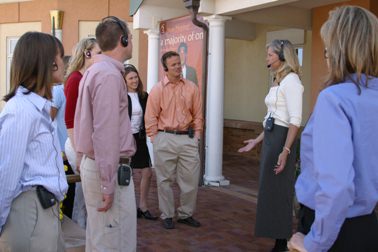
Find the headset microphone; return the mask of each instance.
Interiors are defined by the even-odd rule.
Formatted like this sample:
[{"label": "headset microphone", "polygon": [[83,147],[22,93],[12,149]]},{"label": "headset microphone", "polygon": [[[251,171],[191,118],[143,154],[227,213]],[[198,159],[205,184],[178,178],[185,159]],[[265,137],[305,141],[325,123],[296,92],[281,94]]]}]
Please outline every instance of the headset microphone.
[{"label": "headset microphone", "polygon": [[272,65],[273,64],[277,62],[277,61],[281,61],[279,60],[280,59],[276,60],[273,62],[267,65],[267,68],[270,68]]}]

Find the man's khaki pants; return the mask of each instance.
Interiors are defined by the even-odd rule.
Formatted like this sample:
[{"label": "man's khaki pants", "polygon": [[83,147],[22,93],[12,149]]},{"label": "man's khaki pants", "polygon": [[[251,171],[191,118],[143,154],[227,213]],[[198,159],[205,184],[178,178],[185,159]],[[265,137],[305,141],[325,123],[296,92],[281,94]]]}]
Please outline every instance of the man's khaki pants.
[{"label": "man's khaki pants", "polygon": [[178,218],[182,219],[192,216],[195,209],[197,196],[200,168],[200,162],[198,148],[198,140],[195,138],[189,138],[188,135],[176,135],[168,133],[160,132],[156,135],[153,143],[155,167],[157,180],[159,207],[162,219],[175,217],[174,200],[174,195],[171,186],[172,183],[176,181],[180,189],[180,205],[177,210],[178,214]]},{"label": "man's khaki pants", "polygon": [[136,251],[136,241],[137,237],[136,233],[137,229],[136,224],[136,206],[133,179],[128,186],[119,186],[117,182],[115,191],[113,205],[107,212],[98,212],[97,209],[103,205],[102,198],[102,194],[100,188],[100,174],[98,169],[96,168],[95,161],[85,156],[84,156],[81,162],[81,176],[84,195],[87,211],[86,246],[86,252],[107,252]]},{"label": "man's khaki pants", "polygon": [[2,233],[0,237],[0,252],[16,252],[20,251],[36,252],[47,251],[60,252],[64,251],[64,243],[61,230],[61,224],[59,218],[59,214],[58,203],[47,209],[43,209],[38,199],[35,187],[30,190],[22,193],[13,200],[9,214],[6,223],[3,227]]}]

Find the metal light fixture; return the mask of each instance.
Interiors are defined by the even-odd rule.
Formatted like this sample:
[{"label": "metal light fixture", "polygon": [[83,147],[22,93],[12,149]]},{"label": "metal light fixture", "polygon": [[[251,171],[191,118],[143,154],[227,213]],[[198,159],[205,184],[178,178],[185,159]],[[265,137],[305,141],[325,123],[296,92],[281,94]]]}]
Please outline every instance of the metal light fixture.
[{"label": "metal light fixture", "polygon": [[52,31],[53,36],[57,37],[60,40],[62,40],[62,34],[63,18],[64,12],[60,10],[50,10],[50,14]]}]

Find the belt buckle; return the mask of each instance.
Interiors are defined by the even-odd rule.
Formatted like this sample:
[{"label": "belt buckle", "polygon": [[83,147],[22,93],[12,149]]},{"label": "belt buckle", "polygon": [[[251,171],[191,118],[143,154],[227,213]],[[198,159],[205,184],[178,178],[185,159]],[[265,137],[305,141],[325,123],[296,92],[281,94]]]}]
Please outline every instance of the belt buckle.
[{"label": "belt buckle", "polygon": [[119,164],[125,164],[129,165],[130,163],[130,158],[126,157],[120,157],[119,162]]},{"label": "belt buckle", "polygon": [[177,130],[173,130],[172,133],[176,135],[180,132]]}]

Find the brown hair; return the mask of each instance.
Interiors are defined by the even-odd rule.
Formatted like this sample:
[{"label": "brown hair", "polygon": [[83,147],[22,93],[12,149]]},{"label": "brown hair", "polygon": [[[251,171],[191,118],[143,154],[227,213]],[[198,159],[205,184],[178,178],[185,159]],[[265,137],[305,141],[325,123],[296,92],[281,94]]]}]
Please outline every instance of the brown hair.
[{"label": "brown hair", "polygon": [[[329,71],[325,85],[328,86],[342,82],[349,78],[354,82],[360,91],[360,85],[368,86],[368,78],[366,78],[366,82],[362,84],[362,75],[378,77],[378,20],[376,16],[369,11],[363,8],[355,6],[342,6],[330,12],[328,20],[323,25],[320,32],[328,54],[328,65]],[[357,74],[357,79],[350,78],[352,74]]]},{"label": "brown hair", "polygon": [[52,76],[56,56],[59,53],[62,58],[64,55],[64,50],[60,41],[56,38],[48,34],[39,32],[28,32],[20,37],[15,48],[13,55],[11,67],[10,80],[11,89],[9,93],[4,96],[4,101],[10,100],[16,93],[19,86],[22,86],[29,90],[25,94],[32,92],[38,93],[43,90],[44,92],[44,98],[51,99],[52,95],[51,89],[53,84]]},{"label": "brown hair", "polygon": [[136,91],[137,89],[138,96],[143,97],[144,97],[145,93],[143,89],[143,84],[141,80],[140,76],[135,66],[131,64],[125,64],[124,67],[125,72],[124,75],[125,81],[127,85],[127,83],[126,76],[131,72],[135,72],[137,74],[138,80],[138,85]]},{"label": "brown hair", "polygon": [[161,58],[161,62],[163,66],[164,70],[165,71],[167,72],[168,71],[167,62],[166,62],[168,58],[175,57],[180,57],[180,56],[177,52],[173,51],[169,51],[165,53],[164,53]]},{"label": "brown hair", "polygon": [[102,20],[96,28],[96,39],[101,50],[104,51],[109,51],[114,49],[117,45],[118,41],[119,41],[121,36],[128,36],[129,32],[128,28],[125,22],[113,16],[109,16],[102,19]]}]

